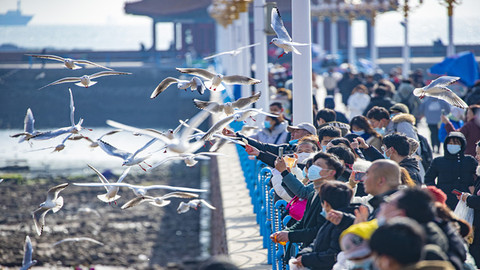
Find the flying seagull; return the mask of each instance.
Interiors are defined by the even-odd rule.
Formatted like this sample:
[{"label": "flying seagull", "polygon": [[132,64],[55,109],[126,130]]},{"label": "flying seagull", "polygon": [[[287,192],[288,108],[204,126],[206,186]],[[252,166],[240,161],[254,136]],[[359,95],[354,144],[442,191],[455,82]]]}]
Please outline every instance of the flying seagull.
[{"label": "flying seagull", "polygon": [[245,49],[259,45],[261,44],[259,43],[254,43],[256,44],[252,44],[240,47],[236,49],[228,51],[222,52],[209,56],[203,58],[203,60],[207,60],[218,56],[224,55],[228,55],[235,56],[239,54]]},{"label": "flying seagull", "polygon": [[144,202],[148,202],[152,205],[159,207],[163,207],[171,203],[171,201],[166,199],[171,198],[197,198],[199,194],[184,192],[171,192],[159,197],[154,197],[146,195],[138,196],[135,198],[129,201],[122,206],[121,209],[125,209],[133,207],[140,204]]},{"label": "flying seagull", "polygon": [[24,247],[24,255],[21,268],[19,269],[22,270],[27,270],[37,263],[37,260],[32,260],[33,253],[33,249],[31,241],[29,236],[27,235],[25,240]]},{"label": "flying seagull", "polygon": [[24,132],[23,132],[9,136],[13,138],[20,137],[19,142],[19,143],[30,140],[33,137],[41,132],[35,130],[34,126],[35,120],[32,112],[30,108],[28,108],[24,119]]},{"label": "flying seagull", "polygon": [[464,109],[468,109],[468,105],[460,98],[456,94],[450,90],[447,86],[455,82],[461,78],[459,77],[443,76],[438,78],[433,81],[428,85],[422,88],[418,88],[414,89],[413,94],[421,99],[422,99],[426,96],[428,96],[443,100],[454,106]]},{"label": "flying seagull", "polygon": [[153,165],[152,166],[149,170],[149,171],[168,161],[177,159],[184,160],[186,166],[191,167],[192,167],[198,163],[198,160],[208,160],[211,158],[208,156],[217,156],[224,155],[220,153],[202,152],[200,153],[192,154],[190,153],[173,155],[169,156],[157,163]]},{"label": "flying seagull", "polygon": [[139,165],[142,170],[146,171],[146,169],[141,166],[142,161],[145,164],[150,167],[152,166],[148,164],[144,161],[152,155],[145,155],[147,156],[137,158],[136,156],[142,151],[144,150],[154,143],[158,139],[154,138],[149,141],[142,147],[137,150],[133,153],[127,152],[119,149],[102,140],[98,140],[98,144],[103,151],[109,155],[118,157],[124,160],[123,161],[122,166],[128,166]]},{"label": "flying seagull", "polygon": [[228,84],[234,84],[251,85],[260,83],[261,81],[256,79],[244,76],[238,75],[225,76],[221,74],[213,73],[207,70],[198,68],[176,68],[179,72],[183,73],[187,73],[193,75],[206,79],[205,86],[210,90],[216,91],[217,89],[221,91],[225,89],[221,82]]},{"label": "flying seagull", "polygon": [[190,80],[183,80],[171,77],[168,77],[163,80],[158,84],[156,88],[152,93],[150,97],[152,100],[165,90],[172,84],[177,83],[178,90],[179,89],[187,91],[187,90],[190,86],[192,92],[196,90],[197,91],[202,95],[203,95],[206,87],[201,79],[195,76]]},{"label": "flying seagull", "polygon": [[100,183],[72,183],[77,186],[98,187],[110,186],[119,187],[127,187],[131,189],[137,197],[138,196],[144,196],[148,190],[155,189],[162,189],[175,191],[192,192],[205,192],[208,190],[202,189],[189,188],[183,187],[179,187],[164,185],[151,185],[149,186],[135,185],[124,183],[110,183],[106,184]]},{"label": "flying seagull", "polygon": [[55,213],[59,211],[62,207],[64,201],[62,196],[58,196],[59,192],[66,188],[68,185],[68,183],[64,183],[53,187],[49,189],[47,193],[47,197],[46,201],[40,204],[38,209],[35,210],[32,214],[37,234],[41,235],[43,228],[45,224],[45,216],[47,212],[51,210]]},{"label": "flying seagull", "polygon": [[205,109],[208,105],[212,104],[216,105],[210,109],[210,112],[215,113],[224,112],[228,117],[228,115],[232,115],[235,111],[234,109],[242,109],[257,101],[261,95],[261,91],[249,97],[244,97],[237,100],[233,102],[227,102],[223,104],[222,104],[215,102],[203,101],[196,99],[192,100],[197,108],[201,109]]},{"label": "flying seagull", "polygon": [[305,46],[310,44],[303,43],[293,42],[284,25],[278,9],[276,7],[272,9],[271,18],[271,27],[275,32],[277,36],[271,40],[270,44],[274,43],[275,45],[284,50],[284,52],[277,57],[279,58],[285,54],[287,54],[292,51],[296,54],[302,54],[293,46]]},{"label": "flying seagull", "polygon": [[53,85],[55,85],[63,83],[75,82],[75,85],[87,88],[97,83],[96,81],[92,81],[92,78],[93,79],[104,76],[117,75],[128,75],[133,74],[128,72],[106,71],[102,71],[89,75],[84,75],[80,77],[68,77],[60,79],[42,87],[37,90],[39,90],[47,87]]},{"label": "flying seagull", "polygon": [[[119,187],[114,186],[110,186],[104,185],[105,188],[107,192],[106,194],[98,195],[97,194],[97,198],[104,202],[108,202],[110,204],[113,200],[116,203],[115,201],[121,197],[122,196],[118,195]],[[87,164],[89,168],[91,168],[97,175],[100,181],[104,184],[110,184],[110,183],[106,177],[99,171],[95,168],[89,164]],[[131,167],[127,167],[117,181],[117,183],[121,183],[123,180],[127,175],[128,174]]]},{"label": "flying seagull", "polygon": [[188,212],[191,209],[189,208],[194,208],[196,211],[199,206],[204,205],[209,208],[213,210],[217,209],[216,208],[203,199],[193,199],[186,203],[181,201],[177,209],[177,212],[180,214]]},{"label": "flying seagull", "polygon": [[31,54],[27,54],[25,55],[30,56],[38,58],[54,60],[59,61],[64,63],[65,67],[66,67],[73,70],[82,68],[82,67],[75,64],[83,64],[90,65],[101,68],[109,70],[113,70],[112,69],[95,63],[90,61],[84,60],[79,60],[68,58],[64,58],[59,56],[53,55],[41,55]]}]

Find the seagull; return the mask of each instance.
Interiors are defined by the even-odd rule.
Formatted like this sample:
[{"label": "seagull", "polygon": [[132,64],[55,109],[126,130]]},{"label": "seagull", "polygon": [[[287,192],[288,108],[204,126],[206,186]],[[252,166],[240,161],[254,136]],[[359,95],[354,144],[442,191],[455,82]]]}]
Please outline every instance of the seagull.
[{"label": "seagull", "polygon": [[208,111],[212,105],[209,105],[206,109],[199,112],[189,121],[189,126],[184,128],[179,136],[176,136],[172,139],[167,138],[163,133],[153,130],[149,130],[141,129],[130,126],[123,124],[110,120],[105,121],[107,124],[113,127],[122,129],[156,138],[164,143],[165,143],[167,150],[180,154],[189,153],[193,153],[203,146],[205,142],[198,141],[191,143],[190,141],[190,137],[193,133],[195,128],[196,128],[207,118],[209,113]]},{"label": "seagull", "polygon": [[129,201],[122,206],[121,209],[125,209],[133,207],[140,204],[144,202],[148,202],[152,205],[159,207],[163,207],[170,204],[172,202],[167,198],[197,198],[198,194],[191,193],[185,192],[171,192],[159,197],[154,197],[146,195],[141,196],[137,196],[137,197]]},{"label": "seagull", "polygon": [[34,125],[35,120],[32,112],[30,108],[28,108],[24,119],[24,132],[16,134],[9,136],[14,138],[16,137],[20,137],[19,142],[19,143],[30,140],[31,138],[40,133],[40,132],[35,130]]},{"label": "seagull", "polygon": [[127,187],[131,189],[137,197],[138,196],[145,196],[145,195],[148,190],[155,189],[162,189],[175,191],[192,192],[204,192],[208,191],[204,189],[200,189],[181,187],[177,187],[165,185],[154,185],[146,186],[136,185],[124,183],[110,183],[106,184],[100,183],[72,183],[77,186],[98,187],[108,186],[121,187]]},{"label": "seagull", "polygon": [[257,93],[249,97],[244,97],[237,100],[233,102],[227,102],[223,104],[218,103],[216,102],[202,101],[197,99],[193,99],[193,101],[195,105],[198,109],[205,109],[208,105],[212,104],[216,105],[209,111],[213,113],[217,113],[224,112],[227,116],[231,115],[235,112],[234,109],[242,109],[257,101],[262,93],[260,92]]},{"label": "seagull", "polygon": [[4,178],[0,179],[0,183],[1,183],[5,180],[3,179]]},{"label": "seagull", "polygon": [[261,81],[256,79],[244,76],[238,75],[225,76],[221,74],[216,74],[204,69],[196,68],[175,68],[180,72],[198,76],[207,80],[204,85],[210,90],[216,91],[217,89],[221,91],[226,88],[222,85],[222,81],[227,84],[233,84],[252,85],[260,83]]},{"label": "seagull", "polygon": [[66,238],[57,242],[53,244],[52,245],[52,246],[56,246],[62,243],[68,242],[72,242],[87,241],[100,245],[104,245],[103,243],[91,238],[87,237],[77,237],[73,238]]},{"label": "seagull", "polygon": [[284,25],[278,9],[276,7],[272,9],[271,18],[271,27],[275,32],[277,36],[271,40],[270,44],[274,43],[275,45],[284,50],[284,52],[277,57],[279,58],[285,54],[287,54],[292,51],[296,54],[301,55],[301,53],[293,46],[305,46],[310,44],[303,43],[293,42]]},{"label": "seagull", "polygon": [[[119,187],[111,186],[104,185],[105,188],[107,192],[106,194],[98,195],[97,194],[97,198],[104,202],[108,202],[110,204],[113,200],[116,205],[116,200],[120,198],[121,196],[117,194],[119,190]],[[108,184],[110,183],[106,177],[100,172],[95,168],[89,164],[87,164],[89,168],[91,168],[97,175],[100,180],[103,184]],[[127,175],[128,174],[131,167],[127,167],[117,181],[117,183],[121,183],[123,180]]]},{"label": "seagull", "polygon": [[[71,126],[60,128],[56,130],[44,132],[38,132],[29,139],[40,140],[47,140],[67,133],[78,134],[80,130],[84,129],[84,127],[82,127],[83,120],[81,117],[76,125],[75,123],[75,119],[74,115],[75,109],[73,95],[71,90],[69,87],[70,101],[70,118]],[[91,129],[87,129],[90,130],[91,132]]]},{"label": "seagull", "polygon": [[468,109],[468,105],[446,86],[450,85],[460,79],[460,77],[443,76],[438,78],[433,81],[428,85],[422,88],[418,88],[414,89],[413,94],[421,99],[422,99],[426,96],[428,96],[443,100],[449,103],[454,106],[464,109]]},{"label": "seagull", "polygon": [[192,92],[196,90],[197,91],[202,95],[203,95],[206,87],[201,79],[195,76],[189,81],[187,80],[176,79],[178,78],[168,77],[166,78],[159,83],[156,88],[152,93],[150,97],[152,100],[165,90],[172,84],[177,83],[178,90],[179,89],[187,91],[187,90],[190,86]]},{"label": "seagull", "polygon": [[47,193],[47,197],[46,201],[40,204],[38,209],[35,210],[32,214],[37,234],[41,235],[43,228],[45,224],[45,216],[47,212],[51,210],[55,213],[59,211],[62,207],[64,201],[62,196],[57,195],[70,184],[64,183],[53,187],[49,189]]},{"label": "seagull", "polygon": [[19,269],[22,270],[27,270],[37,263],[37,260],[32,260],[33,250],[32,244],[29,236],[27,235],[25,240],[24,247],[24,255],[21,268]]},{"label": "seagull", "polygon": [[81,135],[71,138],[68,139],[71,140],[75,140],[84,139],[90,142],[90,143],[89,147],[94,148],[98,147],[99,145],[99,141],[105,136],[112,135],[122,131],[123,130],[116,129],[118,130],[113,130],[106,133],[100,136],[100,137],[95,140],[93,140],[89,137]]},{"label": "seagull", "polygon": [[214,210],[217,208],[213,206],[207,202],[203,199],[193,199],[186,203],[181,201],[177,209],[177,213],[180,214],[188,212],[191,209],[189,208],[194,208],[196,211],[198,207],[202,205],[202,204],[211,209]]},{"label": "seagull", "polygon": [[56,152],[60,152],[61,151],[66,147],[65,142],[74,134],[68,134],[62,141],[61,143],[56,146],[51,147],[47,147],[39,149],[31,150],[34,151],[39,151],[49,149],[55,148],[54,149],[52,152],[52,153]]},{"label": "seagull", "polygon": [[142,170],[147,171],[141,165],[142,161],[145,164],[150,167],[152,166],[148,164],[144,161],[152,155],[143,156],[145,157],[136,158],[137,154],[144,150],[154,143],[158,139],[154,138],[149,141],[142,147],[133,153],[127,152],[119,149],[102,140],[98,140],[98,144],[102,150],[108,154],[113,156],[120,157],[123,161],[122,166],[128,166],[139,165]]},{"label": "seagull", "polygon": [[256,44],[252,44],[240,47],[236,49],[228,51],[222,52],[209,56],[203,58],[203,60],[211,59],[212,58],[223,55],[228,55],[235,56],[239,54],[245,49],[259,45],[261,44],[259,43],[254,43]]},{"label": "seagull", "polygon": [[227,125],[234,121],[241,122],[239,121],[244,121],[249,117],[255,121],[256,120],[252,117],[260,113],[271,117],[278,117],[278,115],[276,115],[264,112],[261,110],[253,108],[249,108],[249,109],[242,110],[238,110],[233,114],[222,119],[215,123],[205,134],[202,138],[202,140],[206,141],[210,140],[214,133],[216,133],[221,130]]},{"label": "seagull", "polygon": [[49,86],[64,83],[72,82],[76,82],[75,85],[87,88],[97,83],[96,81],[92,81],[92,78],[93,79],[104,76],[115,75],[128,75],[133,74],[128,72],[106,71],[102,71],[89,75],[84,75],[80,77],[68,77],[60,79],[42,87],[37,90],[40,90]]},{"label": "seagull", "polygon": [[83,64],[90,65],[109,70],[113,70],[112,69],[92,62],[85,60],[79,60],[68,58],[64,58],[59,56],[53,55],[44,55],[26,54],[27,56],[31,56],[33,57],[47,59],[59,61],[64,63],[65,67],[66,67],[73,70],[83,68],[80,66],[75,65],[77,64]]},{"label": "seagull", "polygon": [[195,166],[198,162],[198,160],[196,159],[203,160],[208,160],[211,158],[207,156],[217,156],[224,155],[220,153],[202,152],[201,153],[193,154],[190,153],[173,155],[167,157],[161,161],[153,165],[152,166],[149,170],[149,171],[168,161],[178,159],[183,159],[187,167],[191,167]]}]

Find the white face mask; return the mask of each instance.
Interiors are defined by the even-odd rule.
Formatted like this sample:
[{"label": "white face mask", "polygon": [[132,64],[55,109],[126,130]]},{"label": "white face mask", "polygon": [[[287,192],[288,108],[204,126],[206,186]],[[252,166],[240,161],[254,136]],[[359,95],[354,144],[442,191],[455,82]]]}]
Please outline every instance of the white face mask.
[{"label": "white face mask", "polygon": [[313,165],[308,168],[308,175],[307,175],[309,180],[312,181],[316,180],[321,178],[320,172],[322,171],[322,168],[316,165]]},{"label": "white face mask", "polygon": [[304,164],[304,161],[310,157],[312,153],[308,153],[305,152],[301,153],[297,153],[298,158],[297,159],[297,163]]},{"label": "white face mask", "polygon": [[454,155],[461,151],[461,145],[451,144],[447,144],[447,150],[449,153]]}]

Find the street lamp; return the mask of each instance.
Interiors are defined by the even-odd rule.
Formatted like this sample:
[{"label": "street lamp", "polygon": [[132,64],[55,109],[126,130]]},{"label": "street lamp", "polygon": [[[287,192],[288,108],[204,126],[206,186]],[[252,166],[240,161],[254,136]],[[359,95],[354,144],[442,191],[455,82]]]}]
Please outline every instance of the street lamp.
[{"label": "street lamp", "polygon": [[460,0],[439,0],[439,3],[447,7],[448,17],[448,39],[447,56],[451,56],[455,54],[455,50],[453,42],[453,10],[454,4],[460,5],[462,1]]},{"label": "street lamp", "polygon": [[404,28],[404,44],[402,56],[404,60],[402,70],[402,78],[407,79],[409,74],[410,68],[410,50],[408,40],[408,16],[410,12],[417,8],[422,4],[423,4],[423,0],[400,0],[398,6],[401,12],[403,12],[404,20],[401,24]]}]

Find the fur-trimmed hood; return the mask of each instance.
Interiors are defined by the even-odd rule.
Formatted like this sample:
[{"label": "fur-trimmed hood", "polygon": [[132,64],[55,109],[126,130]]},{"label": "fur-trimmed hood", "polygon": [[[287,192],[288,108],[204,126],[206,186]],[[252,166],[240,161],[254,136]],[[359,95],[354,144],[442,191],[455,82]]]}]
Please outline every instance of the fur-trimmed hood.
[{"label": "fur-trimmed hood", "polygon": [[412,114],[400,113],[396,115],[390,120],[394,122],[393,123],[397,124],[401,122],[406,122],[404,121],[411,123],[409,124],[415,125],[416,120],[414,116]]}]

